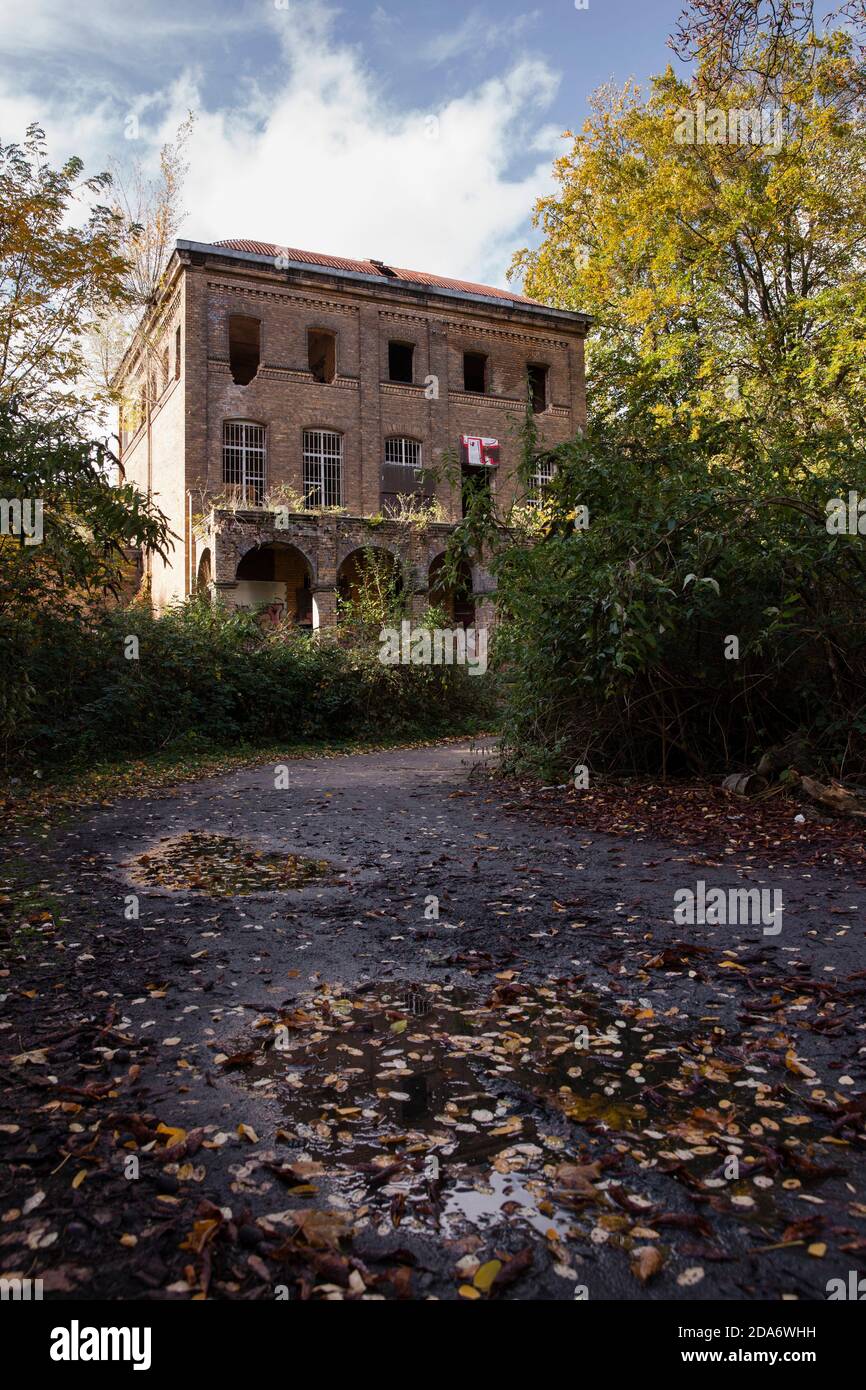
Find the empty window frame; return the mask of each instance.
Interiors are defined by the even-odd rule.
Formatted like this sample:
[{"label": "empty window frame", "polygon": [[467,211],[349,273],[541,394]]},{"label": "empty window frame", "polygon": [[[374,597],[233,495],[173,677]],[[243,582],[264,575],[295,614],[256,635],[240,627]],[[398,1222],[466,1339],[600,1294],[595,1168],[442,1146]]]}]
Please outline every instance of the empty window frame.
[{"label": "empty window frame", "polygon": [[547,408],[547,391],[548,369],[546,365],[530,363],[527,368],[529,391],[533,412],[538,413],[544,412]]},{"label": "empty window frame", "polygon": [[411,384],[414,379],[414,344],[395,341],[390,341],[388,345],[388,373],[390,381]]},{"label": "empty window frame", "polygon": [[179,379],[181,374],[181,327],[177,326],[175,333],[175,347],[174,370],[175,379]]},{"label": "empty window frame", "polygon": [[304,506],[309,509],[342,506],[343,436],[338,432],[323,430],[306,430],[303,435],[303,464]]},{"label": "empty window frame", "polygon": [[470,508],[470,503],[480,494],[492,495],[493,489],[492,483],[495,469],[487,466],[479,466],[463,465],[461,469],[462,481],[462,516],[465,518]]},{"label": "empty window frame", "polygon": [[161,386],[162,390],[166,390],[171,380],[170,373],[170,367],[169,346],[167,340],[161,355]]},{"label": "empty window frame", "polygon": [[225,421],[223,428],[223,480],[226,487],[241,501],[250,505],[260,505],[264,496],[266,473],[266,450],[265,427],[256,423],[240,421]]},{"label": "empty window frame", "polygon": [[464,389],[469,392],[480,393],[485,393],[486,389],[487,361],[486,355],[476,352],[463,352],[463,367]]},{"label": "empty window frame", "polygon": [[236,385],[247,385],[256,375],[260,362],[260,320],[245,315],[231,314],[229,318],[229,356],[231,375]]},{"label": "empty window frame", "polygon": [[325,330],[312,329],[308,331],[308,367],[315,380],[321,383],[332,383],[336,375],[336,333]]}]

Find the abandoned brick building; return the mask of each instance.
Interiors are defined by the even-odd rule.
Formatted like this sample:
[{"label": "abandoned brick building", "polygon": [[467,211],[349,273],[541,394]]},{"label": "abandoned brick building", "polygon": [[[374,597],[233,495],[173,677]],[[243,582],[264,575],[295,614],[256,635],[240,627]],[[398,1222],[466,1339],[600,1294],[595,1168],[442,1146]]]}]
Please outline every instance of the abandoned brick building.
[{"label": "abandoned brick building", "polygon": [[[201,590],[229,605],[269,609],[295,623],[324,628],[336,621],[338,596],[352,594],[371,548],[392,556],[417,614],[433,599],[457,622],[486,621],[491,583],[479,566],[452,593],[436,582],[450,528],[461,516],[464,479],[491,486],[497,508],[515,497],[519,421],[531,395],[542,442],[552,445],[568,439],[584,421],[583,314],[553,309],[507,291],[364,261],[313,254],[257,242],[237,240],[211,244],[177,241],[159,302],[131,341],[119,370],[121,471],[166,513],[175,539],[167,564],[153,556],[148,575],[152,600],[158,609]],[[418,505],[426,505],[429,519],[420,527],[404,520]]]}]

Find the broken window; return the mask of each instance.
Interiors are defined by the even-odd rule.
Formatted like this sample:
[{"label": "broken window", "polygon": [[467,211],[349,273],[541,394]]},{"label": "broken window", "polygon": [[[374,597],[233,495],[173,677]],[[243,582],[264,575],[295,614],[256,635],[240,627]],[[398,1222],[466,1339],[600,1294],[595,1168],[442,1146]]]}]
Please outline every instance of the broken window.
[{"label": "broken window", "polygon": [[179,379],[181,374],[181,327],[177,326],[175,334],[175,379]]},{"label": "broken window", "polygon": [[225,421],[223,429],[223,479],[227,491],[239,501],[253,505],[260,505],[264,496],[266,462],[265,427],[257,423],[241,421]]},{"label": "broken window", "polygon": [[527,370],[532,408],[535,413],[541,413],[547,409],[547,378],[548,370],[546,366],[537,364],[529,364]]},{"label": "broken window", "polygon": [[486,368],[487,360],[485,355],[475,352],[465,352],[463,358],[464,389],[469,392],[484,393],[486,389]]},{"label": "broken window", "polygon": [[388,346],[388,357],[389,377],[391,381],[411,384],[413,380],[413,367],[414,345],[406,343],[391,341]]},{"label": "broken window", "polygon": [[258,319],[242,315],[229,315],[229,355],[231,374],[235,384],[246,385],[256,376],[260,362],[260,323]]},{"label": "broken window", "polygon": [[317,382],[332,383],[336,375],[336,333],[324,330],[310,329],[308,333],[308,367]]}]

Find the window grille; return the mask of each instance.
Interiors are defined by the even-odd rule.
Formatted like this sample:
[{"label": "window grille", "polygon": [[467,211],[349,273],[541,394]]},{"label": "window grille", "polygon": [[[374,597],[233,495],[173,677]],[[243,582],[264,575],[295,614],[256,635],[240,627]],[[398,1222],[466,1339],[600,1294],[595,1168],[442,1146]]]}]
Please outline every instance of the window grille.
[{"label": "window grille", "polygon": [[265,427],[254,423],[230,421],[224,423],[223,452],[223,480],[227,487],[235,491],[240,501],[260,506],[264,496],[266,462]]},{"label": "window grille", "polygon": [[421,445],[419,441],[403,437],[394,437],[385,439],[385,466],[399,466],[416,469],[421,469]]},{"label": "window grille", "polygon": [[434,496],[435,489],[432,477],[425,476],[422,466],[422,448],[419,441],[405,437],[390,437],[385,440],[381,488],[381,503],[385,513],[398,509],[400,497],[412,497],[429,500]]},{"label": "window grille", "polygon": [[534,469],[531,479],[531,492],[530,503],[538,506],[543,500],[546,491],[553,479],[555,472],[555,464],[551,458],[540,458],[536,460]]},{"label": "window grille", "polygon": [[304,431],[303,442],[304,474],[304,494],[305,506],[309,509],[320,507],[342,507],[342,484],[343,436],[337,432],[321,430]]}]

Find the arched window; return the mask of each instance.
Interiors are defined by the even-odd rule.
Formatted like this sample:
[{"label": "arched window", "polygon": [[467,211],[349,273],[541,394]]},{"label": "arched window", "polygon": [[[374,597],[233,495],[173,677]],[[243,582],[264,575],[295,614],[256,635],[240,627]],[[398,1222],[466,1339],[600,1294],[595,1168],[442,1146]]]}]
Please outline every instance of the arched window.
[{"label": "arched window", "polygon": [[232,490],[238,500],[253,505],[260,505],[264,496],[266,473],[266,453],[265,426],[256,423],[244,421],[225,421],[223,429],[223,480],[227,490]]},{"label": "arched window", "polygon": [[531,479],[531,490],[528,500],[531,505],[538,505],[543,501],[555,475],[555,464],[551,456],[541,456],[536,459]]},{"label": "arched window", "polygon": [[304,495],[305,508],[342,507],[343,437],[339,432],[321,430],[306,430],[303,435]]},{"label": "arched window", "polygon": [[419,441],[405,437],[393,437],[385,439],[385,466],[400,466],[405,468],[420,469],[421,465],[421,445]]},{"label": "arched window", "polygon": [[385,438],[381,493],[381,500],[384,511],[396,510],[399,497],[430,498],[433,494],[433,487],[429,480],[425,480],[422,465],[422,448],[419,441],[408,437],[397,436]]},{"label": "arched window", "polygon": [[203,551],[199,561],[196,588],[196,592],[200,594],[207,594],[209,590],[212,578],[211,555],[210,549],[208,548]]}]

